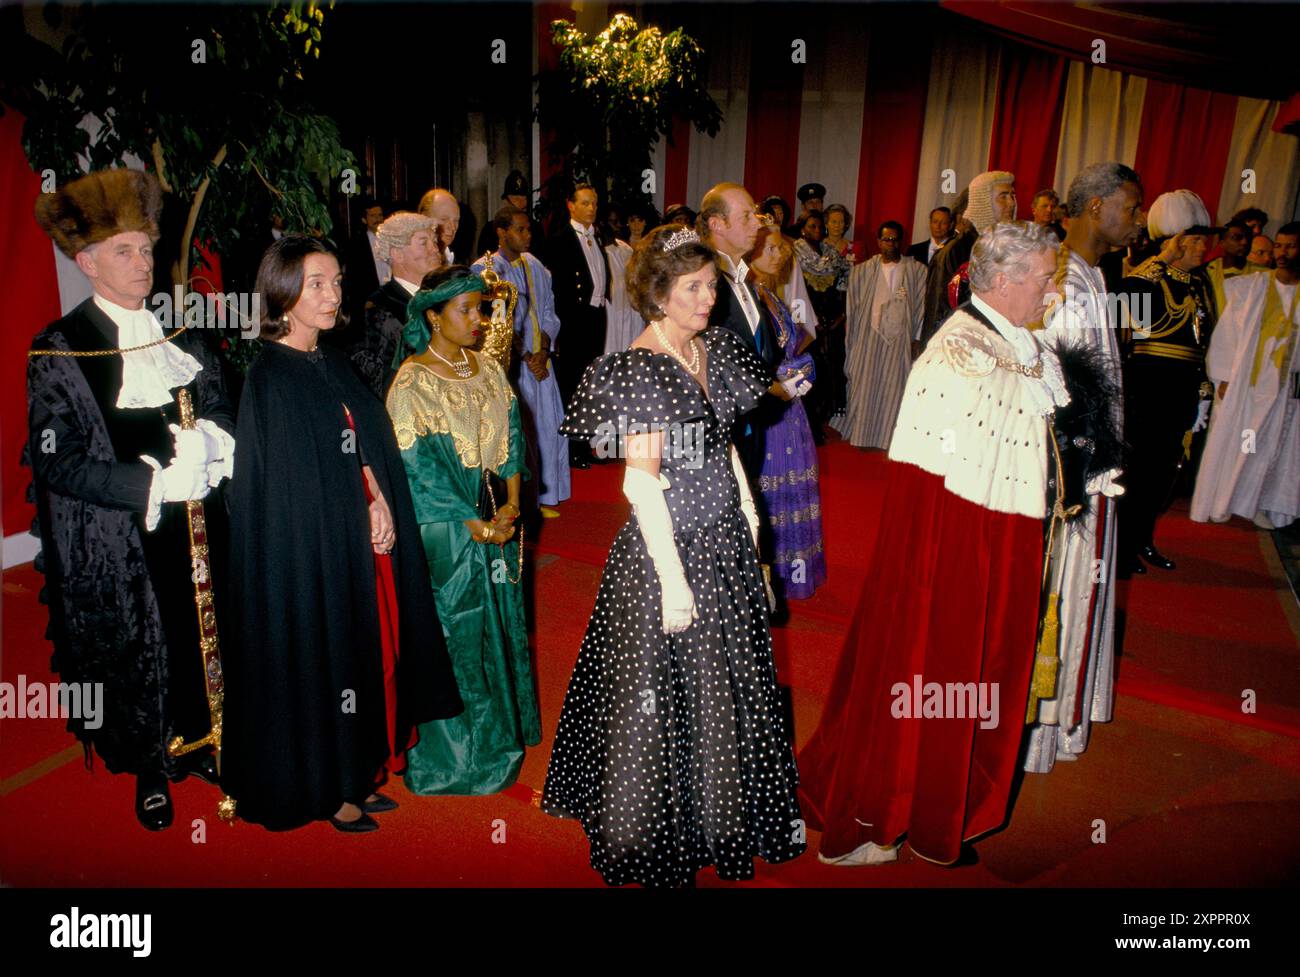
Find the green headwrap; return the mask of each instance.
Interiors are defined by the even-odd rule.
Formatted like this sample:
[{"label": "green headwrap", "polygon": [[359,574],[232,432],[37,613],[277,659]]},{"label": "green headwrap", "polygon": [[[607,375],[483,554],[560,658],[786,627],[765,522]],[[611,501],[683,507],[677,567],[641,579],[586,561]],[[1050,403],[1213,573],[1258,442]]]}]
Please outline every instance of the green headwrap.
[{"label": "green headwrap", "polygon": [[431,333],[425,314],[433,306],[444,303],[460,294],[476,291],[487,292],[487,285],[479,275],[473,274],[466,277],[449,280],[442,283],[435,289],[420,289],[410,300],[407,307],[407,318],[402,334],[402,341],[396,353],[393,365],[395,371],[407,356],[423,351],[429,344]]}]

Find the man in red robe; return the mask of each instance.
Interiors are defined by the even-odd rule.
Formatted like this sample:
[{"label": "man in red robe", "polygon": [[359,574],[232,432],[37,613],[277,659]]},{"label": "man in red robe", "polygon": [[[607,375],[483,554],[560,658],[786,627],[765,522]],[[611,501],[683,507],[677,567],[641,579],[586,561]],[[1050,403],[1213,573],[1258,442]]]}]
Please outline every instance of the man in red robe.
[{"label": "man in red robe", "polygon": [[910,373],[893,436],[881,531],[821,722],[799,759],[804,806],[810,824],[823,830],[820,859],[833,864],[871,864],[895,860],[902,835],[918,856],[944,865],[957,863],[965,841],[999,827],[1005,819],[1019,751],[1034,660],[1048,487],[1049,420],[1068,400],[1058,362],[1023,326],[1039,318],[1053,288],[1057,238],[1036,225],[1006,223],[991,228],[976,241],[970,267],[972,298],[946,321]]}]

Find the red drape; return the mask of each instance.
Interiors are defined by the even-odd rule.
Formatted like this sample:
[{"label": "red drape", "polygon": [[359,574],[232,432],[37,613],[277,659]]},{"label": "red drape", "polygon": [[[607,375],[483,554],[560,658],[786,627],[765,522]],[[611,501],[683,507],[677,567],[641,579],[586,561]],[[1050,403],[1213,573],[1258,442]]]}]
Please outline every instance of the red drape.
[{"label": "red drape", "polygon": [[1142,178],[1147,206],[1161,193],[1178,189],[1191,189],[1201,197],[1213,220],[1219,201],[1236,114],[1237,97],[1165,82],[1149,81],[1143,107],[1142,125],[1134,167]]},{"label": "red drape", "polygon": [[[1016,175],[1018,217],[1030,220],[1033,195],[1039,190],[1052,187],[1055,175],[1068,64],[1065,59],[1018,46],[1007,45],[1001,60],[987,168],[1010,171]],[[1067,188],[1058,188],[1063,197]]]},{"label": "red drape", "polygon": [[804,65],[793,63],[790,38],[777,32],[755,31],[750,69],[744,174],[744,184],[757,201],[771,194],[779,194],[799,211],[794,199],[796,187],[803,76]]},{"label": "red drape", "polygon": [[686,203],[688,176],[690,139],[692,127],[689,121],[678,117],[674,122],[671,141],[665,146],[664,201],[665,208],[676,203]]},{"label": "red drape", "polygon": [[[799,757],[800,791],[810,825],[823,829],[822,854],[832,857],[846,854],[868,841],[887,846],[906,833],[913,851],[944,864],[957,859],[962,841],[999,827],[1005,819],[1023,731],[1037,625],[1042,534],[1041,520],[991,511],[949,493],[939,477],[910,464],[890,462],[875,551],[846,636],[819,727]],[[917,684],[981,683],[988,711],[981,720],[978,708],[920,719],[921,703],[910,694]],[[894,711],[900,685],[907,690],[910,712]]]},{"label": "red drape", "polygon": [[[556,20],[575,20],[571,4],[561,3],[539,3],[535,9],[538,56],[537,61],[539,72],[545,72],[559,68],[559,52],[551,40],[551,23]],[[544,186],[549,179],[563,170],[564,159],[554,157],[548,152],[548,148],[557,136],[554,129],[544,124],[540,126],[539,141],[541,158],[539,162],[540,182]]]},{"label": "red drape", "polygon": [[10,108],[0,118],[0,211],[6,218],[0,240],[0,265],[5,271],[5,328],[0,331],[0,484],[3,490],[3,533],[7,536],[27,531],[36,512],[24,499],[31,472],[20,465],[21,452],[27,438],[26,377],[26,352],[35,333],[61,316],[55,260],[51,243],[33,219],[34,204],[40,192],[40,180],[27,161],[20,142],[24,117]]},{"label": "red drape", "polygon": [[[854,249],[860,259],[876,253],[876,229],[884,220],[897,220],[906,226],[914,213],[931,55],[930,33],[924,29],[916,14],[909,15],[918,22],[910,24],[901,10],[893,22],[897,29],[871,32],[868,47],[867,84],[859,159],[858,187],[854,211]],[[928,234],[928,228],[906,228],[905,244]]]}]

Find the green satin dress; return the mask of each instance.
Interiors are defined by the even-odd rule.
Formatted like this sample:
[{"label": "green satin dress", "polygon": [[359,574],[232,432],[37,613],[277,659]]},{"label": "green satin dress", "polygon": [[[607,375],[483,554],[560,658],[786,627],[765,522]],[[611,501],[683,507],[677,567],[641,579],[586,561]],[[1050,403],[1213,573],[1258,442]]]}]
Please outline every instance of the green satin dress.
[{"label": "green satin dress", "polygon": [[526,630],[522,585],[520,580],[518,536],[503,547],[475,542],[463,521],[476,518],[483,465],[505,479],[515,474],[529,477],[523,462],[524,445],[518,404],[504,372],[494,360],[480,356],[478,373],[470,379],[447,380],[410,358],[400,368],[388,394],[388,404],[411,491],[439,615],[465,710],[460,716],[420,725],[418,743],[407,752],[406,786],[416,794],[480,795],[498,792],[515,782],[523,761],[525,746],[540,743],[540,721]]}]

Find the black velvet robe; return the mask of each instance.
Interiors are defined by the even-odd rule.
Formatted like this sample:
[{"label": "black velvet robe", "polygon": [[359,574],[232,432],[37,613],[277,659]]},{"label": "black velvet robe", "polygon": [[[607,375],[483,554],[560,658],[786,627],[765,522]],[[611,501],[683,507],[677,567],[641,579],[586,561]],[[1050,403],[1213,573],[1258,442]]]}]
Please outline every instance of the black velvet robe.
[{"label": "black velvet robe", "polygon": [[[458,715],[462,707],[430,587],[428,570],[404,470],[386,410],[355,375],[344,353],[323,346],[311,354],[267,341],[248,374],[240,405],[231,506],[232,591],[239,622],[225,661],[226,687],[222,782],[244,819],[283,830],[334,814],[345,801],[355,802],[367,796],[389,755],[374,558],[362,465],[369,465],[393,515],[397,539],[391,555],[399,605],[398,738],[403,744],[417,724]],[[343,404],[351,411],[356,430],[354,451],[348,451],[352,439]]]},{"label": "black velvet robe", "polygon": [[[192,739],[208,729],[190,563],[185,506],[164,502],[159,527],[147,534],[144,521],[153,472],[138,456],[146,452],[166,467],[174,451],[168,424],[178,422],[177,407],[122,410],[115,407],[122,380],[122,358],[115,356],[85,358],[38,356],[28,360],[29,443],[23,458],[34,470],[33,492],[42,549],[35,565],[47,578],[41,599],[51,608],[47,636],[55,646],[51,666],[63,682],[104,683],[102,726],[90,731],[80,719],[70,718],[67,728],[95,750],[111,772],[180,774],[185,763],[166,756],[165,743],[175,733]],[[117,345],[117,328],[90,298],[36,336],[31,348],[84,351],[112,349]],[[204,367],[188,387],[197,418],[206,418],[231,433],[235,424],[218,363],[197,331],[189,331],[173,342]],[[204,499],[213,571],[212,588],[220,635],[226,622],[224,502],[219,487]]]}]

